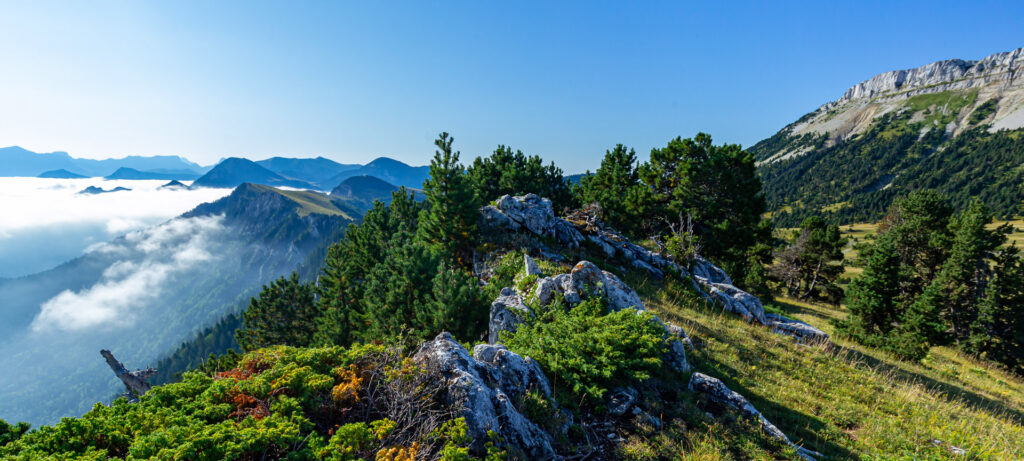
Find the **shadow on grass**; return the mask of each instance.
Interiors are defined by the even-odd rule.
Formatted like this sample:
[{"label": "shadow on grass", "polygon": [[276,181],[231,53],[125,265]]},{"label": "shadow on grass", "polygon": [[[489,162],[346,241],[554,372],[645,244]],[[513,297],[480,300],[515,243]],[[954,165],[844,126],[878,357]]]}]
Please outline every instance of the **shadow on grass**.
[{"label": "shadow on grass", "polygon": [[[938,380],[924,374],[905,369],[855,349],[833,344],[833,355],[844,355],[853,361],[863,363],[867,366],[880,372],[889,374],[903,382],[914,382],[919,383],[928,389],[944,394],[948,400],[958,399],[975,408],[989,412],[1006,415],[1019,424],[1024,424],[1024,411],[1009,406],[1004,402],[981,395],[965,387],[955,384]],[[829,318],[816,311],[777,299],[774,303],[782,307],[790,314],[801,314],[813,316],[827,321]]]},{"label": "shadow on grass", "polygon": [[794,443],[805,448],[823,453],[825,459],[835,460],[860,459],[846,447],[826,439],[822,436],[836,433],[838,429],[820,419],[758,396],[731,377],[741,375],[738,371],[726,364],[703,356],[695,366],[696,370],[719,379],[730,389],[742,395],[774,425],[780,429]]}]

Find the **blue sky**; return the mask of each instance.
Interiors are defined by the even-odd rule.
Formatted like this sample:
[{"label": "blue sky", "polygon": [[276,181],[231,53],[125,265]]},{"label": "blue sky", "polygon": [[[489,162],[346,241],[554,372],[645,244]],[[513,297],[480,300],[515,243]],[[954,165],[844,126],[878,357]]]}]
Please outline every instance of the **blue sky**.
[{"label": "blue sky", "polygon": [[433,152],[432,140],[443,129],[453,134],[465,160],[491,151],[499,142],[550,159],[571,173],[596,168],[604,151],[619,142],[635,147],[642,157],[671,138],[709,131],[716,141],[751,145],[875,73],[951,58],[975,59],[1024,45],[1024,2],[765,2],[761,3],[603,2],[59,2],[30,1],[0,4],[0,145],[19,145],[37,151],[63,150],[82,157],[177,154],[207,165],[227,156],[324,156],[343,162],[365,162],[383,154],[414,164],[424,164]]}]

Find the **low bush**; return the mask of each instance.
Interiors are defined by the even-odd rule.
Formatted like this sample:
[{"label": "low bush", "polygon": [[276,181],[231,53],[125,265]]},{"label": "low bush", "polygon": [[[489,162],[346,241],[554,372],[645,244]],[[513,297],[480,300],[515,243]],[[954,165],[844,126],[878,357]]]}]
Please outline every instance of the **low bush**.
[{"label": "low bush", "polygon": [[592,298],[571,309],[566,309],[556,306],[540,312],[513,333],[503,336],[504,343],[513,351],[537,360],[552,379],[556,395],[561,402],[570,406],[576,406],[581,402],[593,404],[598,403],[605,392],[615,384],[648,378],[661,364],[661,358],[666,350],[662,327],[653,321],[650,314],[629,309],[607,314],[605,300]]}]

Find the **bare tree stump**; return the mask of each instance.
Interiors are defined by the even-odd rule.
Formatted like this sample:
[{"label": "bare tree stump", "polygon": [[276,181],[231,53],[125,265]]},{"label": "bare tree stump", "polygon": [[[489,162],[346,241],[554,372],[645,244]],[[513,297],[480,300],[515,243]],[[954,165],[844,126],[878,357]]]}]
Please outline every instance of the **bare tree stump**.
[{"label": "bare tree stump", "polygon": [[152,387],[147,380],[154,375],[157,370],[150,368],[129,372],[121,362],[117,361],[109,350],[101,350],[100,352],[117,377],[122,381],[126,388],[125,396],[132,402],[137,402],[139,396],[143,395]]}]

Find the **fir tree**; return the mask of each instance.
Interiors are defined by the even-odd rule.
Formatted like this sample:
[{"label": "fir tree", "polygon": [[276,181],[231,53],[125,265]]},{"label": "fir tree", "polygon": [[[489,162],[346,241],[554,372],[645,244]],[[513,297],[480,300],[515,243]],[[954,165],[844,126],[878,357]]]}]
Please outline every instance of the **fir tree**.
[{"label": "fir tree", "polygon": [[317,315],[317,310],[314,304],[314,287],[310,284],[301,282],[297,273],[293,272],[289,278],[282,277],[264,286],[259,295],[251,299],[249,307],[243,314],[243,328],[236,333],[237,343],[247,351],[273,345],[308,346],[311,341]]},{"label": "fir tree", "polygon": [[445,259],[460,267],[468,267],[471,263],[471,256],[479,213],[475,196],[463,167],[459,162],[459,152],[452,150],[453,139],[445,132],[434,143],[440,150],[436,151],[430,166],[430,177],[424,182],[424,191],[427,198],[428,208],[421,213],[418,235],[421,240],[437,248]]}]

